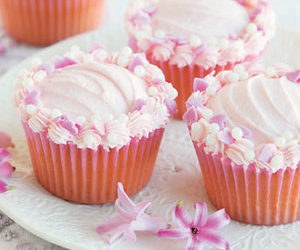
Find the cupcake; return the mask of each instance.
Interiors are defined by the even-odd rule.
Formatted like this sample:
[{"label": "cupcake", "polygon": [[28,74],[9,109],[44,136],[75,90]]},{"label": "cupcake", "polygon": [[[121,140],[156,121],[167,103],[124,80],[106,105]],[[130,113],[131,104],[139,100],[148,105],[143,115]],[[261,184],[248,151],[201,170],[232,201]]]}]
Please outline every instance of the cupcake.
[{"label": "cupcake", "polygon": [[241,65],[236,65],[233,71],[224,71],[215,76],[209,76],[195,79],[193,93],[186,103],[187,109],[184,118],[188,125],[190,133],[198,158],[208,196],[213,205],[218,208],[225,208],[226,212],[234,219],[246,223],[262,225],[272,225],[289,223],[300,219],[300,107],[300,70],[293,72],[289,72],[283,67],[268,68],[260,67],[245,68]]},{"label": "cupcake", "polygon": [[224,70],[231,70],[236,63],[253,61],[263,53],[275,29],[275,16],[269,3],[265,1],[249,0],[240,1],[236,0],[138,0],[133,3],[127,12],[127,28],[129,35],[129,45],[134,51],[145,52],[149,61],[162,69],[166,77],[167,81],[171,82],[178,91],[177,105],[179,110],[175,117],[181,119],[185,109],[185,102],[193,90],[193,78],[198,77],[204,77],[209,74],[214,74]]},{"label": "cupcake", "polygon": [[0,0],[0,14],[4,27],[11,36],[20,41],[35,45],[48,45],[73,35],[97,28],[101,19],[105,0],[78,0],[74,1],[50,0],[35,1],[29,0]]},{"label": "cupcake", "polygon": [[22,70],[18,84],[19,88],[16,94],[16,104],[20,113],[31,156],[34,172],[41,185],[52,194],[65,200],[89,204],[97,204],[111,202],[116,199],[117,189],[117,183],[121,181],[129,195],[135,194],[147,184],[152,174],[163,133],[171,115],[176,112],[176,104],[174,100],[177,93],[170,83],[165,82],[165,78],[159,68],[150,64],[142,54],[133,54],[131,49],[126,47],[119,53],[108,54],[100,44],[92,48],[89,53],[85,53],[74,47],[63,57],[55,57],[50,62],[42,63],[37,59],[33,59],[30,70]]}]

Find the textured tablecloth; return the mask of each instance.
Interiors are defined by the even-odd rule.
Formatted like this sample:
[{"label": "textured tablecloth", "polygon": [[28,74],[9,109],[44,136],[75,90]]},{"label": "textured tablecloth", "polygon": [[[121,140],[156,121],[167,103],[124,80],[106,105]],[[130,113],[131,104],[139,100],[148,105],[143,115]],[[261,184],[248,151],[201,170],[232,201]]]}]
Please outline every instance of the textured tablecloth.
[{"label": "textured tablecloth", "polygon": [[[61,250],[61,248],[36,237],[25,230],[16,224],[0,212],[0,250],[14,250],[12,249],[21,250]],[[300,30],[300,0],[271,0],[277,14],[277,25],[280,27],[291,28]],[[32,55],[42,48],[33,47],[22,44],[18,44],[11,48],[4,54],[0,55],[0,76],[12,67],[27,57]],[[101,25],[122,25],[122,23],[127,4],[131,0],[108,0],[105,19]],[[1,123],[0,128],[1,130]]]}]

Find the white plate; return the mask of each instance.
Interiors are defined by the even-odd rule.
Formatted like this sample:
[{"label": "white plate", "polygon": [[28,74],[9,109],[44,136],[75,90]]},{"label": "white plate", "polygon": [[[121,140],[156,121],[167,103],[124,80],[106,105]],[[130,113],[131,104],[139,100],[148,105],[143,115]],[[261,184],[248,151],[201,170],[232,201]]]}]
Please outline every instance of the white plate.
[{"label": "white plate", "polygon": [[[146,250],[155,249],[183,249],[185,242],[176,242],[166,239],[162,239],[146,234],[139,237],[137,243],[130,243],[122,240],[109,247],[103,237],[98,235],[95,231],[96,226],[114,215],[113,205],[94,206],[80,205],[69,203],[53,196],[41,188],[33,175],[28,150],[18,116],[13,104],[14,83],[19,69],[28,65],[28,59],[6,74],[0,81],[0,100],[1,114],[0,119],[1,129],[10,133],[17,147],[13,152],[13,163],[17,168],[17,172],[13,174],[13,177],[7,180],[10,185],[15,185],[17,189],[0,195],[0,209],[16,222],[29,231],[46,240],[66,248],[75,249],[142,249]],[[171,223],[171,214],[177,200],[183,200],[185,205],[190,211],[194,202],[204,201],[208,203],[210,212],[215,211],[207,198],[194,150],[190,141],[186,127],[182,122],[172,121],[168,128],[163,141],[153,176],[147,187],[134,197],[135,201],[150,199],[154,201],[151,207],[151,213],[163,217]],[[232,223],[221,232],[230,241],[232,249],[299,249],[300,241],[300,222],[287,225],[268,227],[247,225],[232,221]],[[83,48],[95,41],[102,41],[110,50],[117,49],[126,44],[125,33],[113,27],[104,28],[99,32],[84,34],[60,43],[42,51],[37,56],[46,59],[54,55],[62,53],[73,44],[78,44]],[[290,31],[280,30],[268,49],[266,57],[266,62],[289,62],[293,68],[300,67],[300,50],[296,47],[300,42],[300,33]],[[118,33],[118,39],[114,38]]]}]

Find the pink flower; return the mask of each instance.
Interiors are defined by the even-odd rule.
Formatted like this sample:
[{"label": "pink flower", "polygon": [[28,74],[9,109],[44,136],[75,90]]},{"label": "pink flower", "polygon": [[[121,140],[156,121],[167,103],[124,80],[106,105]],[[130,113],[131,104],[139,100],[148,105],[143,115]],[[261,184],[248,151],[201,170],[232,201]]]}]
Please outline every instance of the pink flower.
[{"label": "pink flower", "polygon": [[10,157],[10,153],[4,149],[2,148],[0,148],[0,177],[10,177],[13,171],[13,168],[10,163],[7,162]]},{"label": "pink flower", "polygon": [[194,203],[195,215],[194,220],[187,211],[182,207],[182,203],[179,202],[174,211],[173,216],[173,223],[178,227],[175,229],[165,229],[158,232],[158,237],[164,237],[172,239],[187,239],[186,250],[194,250],[203,249],[208,246],[214,249],[229,249],[229,244],[224,238],[220,236],[218,230],[228,224],[229,224],[230,220],[229,216],[225,213],[224,209],[220,210],[209,216],[206,203]]},{"label": "pink flower", "polygon": [[10,136],[4,132],[0,131],[0,148],[3,148],[14,147],[14,144],[13,144]]},{"label": "pink flower", "polygon": [[109,235],[109,244],[111,244],[115,241],[121,237],[126,237],[124,238],[130,241],[136,241],[136,236],[135,231],[147,231],[157,233],[160,229],[168,227],[166,224],[161,218],[149,216],[145,211],[151,203],[150,201],[145,201],[138,204],[134,204],[132,200],[129,198],[125,192],[122,184],[118,182],[118,198],[115,203],[115,208],[119,215],[113,218],[108,221],[97,227],[97,231],[100,235],[103,233]]}]

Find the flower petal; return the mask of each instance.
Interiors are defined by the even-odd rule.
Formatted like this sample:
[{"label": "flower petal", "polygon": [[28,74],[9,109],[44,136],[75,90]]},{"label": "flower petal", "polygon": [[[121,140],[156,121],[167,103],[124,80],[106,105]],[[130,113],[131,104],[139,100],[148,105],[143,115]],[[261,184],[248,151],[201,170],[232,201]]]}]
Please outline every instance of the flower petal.
[{"label": "flower petal", "polygon": [[199,240],[199,238],[195,236],[191,236],[193,237],[189,237],[186,248],[186,250],[195,250],[204,249],[199,247],[201,243]]},{"label": "flower petal", "polygon": [[123,184],[119,182],[118,185],[118,199],[121,203],[124,208],[129,209],[133,209],[135,206],[134,202],[131,200],[125,192],[124,189]]},{"label": "flower petal", "polygon": [[173,216],[173,221],[175,225],[181,228],[190,228],[191,225],[193,221],[191,215],[187,212],[183,206],[179,205],[177,205],[174,211]]},{"label": "flower petal", "polygon": [[189,230],[185,229],[162,229],[164,230],[159,230],[158,235],[157,233],[158,237],[162,237],[172,239],[176,239],[174,240],[180,239],[184,239],[188,237],[190,233]]},{"label": "flower petal", "polygon": [[213,249],[229,249],[229,243],[221,236],[216,232],[210,231],[203,229],[201,229],[201,231],[198,237],[199,241],[199,243],[207,245],[211,245],[215,248]]},{"label": "flower petal", "polygon": [[0,131],[0,148],[3,148],[14,147],[13,143],[12,142],[11,138],[7,133]]},{"label": "flower petal", "polygon": [[1,165],[0,166],[0,177],[10,177],[13,172],[13,168],[11,164],[7,162]]},{"label": "flower petal", "polygon": [[163,219],[159,217],[153,217],[147,214],[143,213],[138,218],[138,219],[132,222],[131,225],[134,231],[148,231],[156,233],[161,229],[163,229],[167,227],[167,225]]},{"label": "flower petal", "polygon": [[4,148],[0,148],[0,165],[4,164],[5,162],[9,160],[10,156],[10,153],[6,150]]},{"label": "flower petal", "polygon": [[194,203],[195,215],[195,217],[193,222],[194,226],[201,227],[207,222],[208,216],[208,212],[206,203]]},{"label": "flower petal", "polygon": [[114,229],[115,229],[119,226],[125,223],[124,222],[120,216],[116,216],[118,217],[115,217],[98,226],[96,229],[97,233],[99,234],[108,233]]},{"label": "flower petal", "polygon": [[205,228],[216,230],[217,230],[229,224],[230,223],[230,219],[229,215],[226,214],[224,209],[222,209],[209,216],[206,223]]},{"label": "flower petal", "polygon": [[129,241],[136,242],[136,238],[137,238],[135,233],[132,227],[130,226],[125,230],[124,235],[125,239]]},{"label": "flower petal", "polygon": [[3,193],[7,191],[7,187],[6,189],[7,184],[4,182],[0,180],[0,193]]}]

